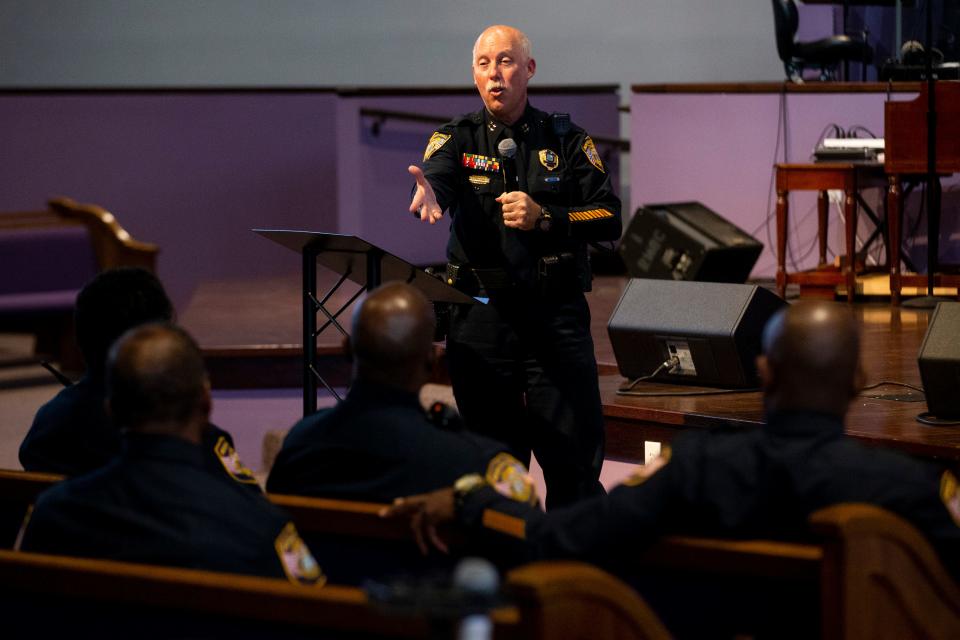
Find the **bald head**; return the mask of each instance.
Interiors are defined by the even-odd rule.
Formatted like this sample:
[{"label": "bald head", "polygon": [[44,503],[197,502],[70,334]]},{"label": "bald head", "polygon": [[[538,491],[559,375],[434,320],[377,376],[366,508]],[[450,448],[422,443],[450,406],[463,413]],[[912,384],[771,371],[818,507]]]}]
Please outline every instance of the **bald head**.
[{"label": "bald head", "polygon": [[374,289],[356,309],[353,318],[351,345],[355,361],[355,376],[366,380],[417,391],[427,380],[434,361],[433,337],[435,324],[433,307],[421,293],[408,284],[393,282]]},{"label": "bald head", "polygon": [[471,64],[476,59],[478,49],[487,41],[498,38],[505,39],[516,43],[517,50],[523,57],[523,61],[531,59],[531,44],[529,38],[525,33],[514,27],[507,25],[493,25],[485,29],[478,37],[474,44]]},{"label": "bald head", "polygon": [[763,336],[763,354],[757,362],[764,383],[765,401],[768,411],[791,410],[807,410],[843,416],[852,397],[856,394],[860,384],[859,353],[859,334],[852,312],[847,306],[829,302],[799,302],[777,313],[766,325]]},{"label": "bald head", "polygon": [[107,361],[107,404],[117,426],[133,430],[179,436],[198,443],[209,416],[210,406],[209,385],[201,353],[192,338],[181,329],[170,324],[154,323],[135,328],[122,335],[111,349]]}]

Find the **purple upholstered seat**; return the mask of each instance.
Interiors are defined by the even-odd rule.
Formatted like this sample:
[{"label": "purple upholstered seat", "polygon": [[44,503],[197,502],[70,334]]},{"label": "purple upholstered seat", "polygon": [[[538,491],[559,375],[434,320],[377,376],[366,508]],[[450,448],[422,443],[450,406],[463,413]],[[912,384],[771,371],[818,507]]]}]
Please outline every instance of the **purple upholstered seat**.
[{"label": "purple upholstered seat", "polygon": [[97,263],[87,229],[81,225],[57,227],[3,230],[0,234],[0,314],[4,315],[35,311],[47,311],[72,309],[77,291],[98,272]]}]

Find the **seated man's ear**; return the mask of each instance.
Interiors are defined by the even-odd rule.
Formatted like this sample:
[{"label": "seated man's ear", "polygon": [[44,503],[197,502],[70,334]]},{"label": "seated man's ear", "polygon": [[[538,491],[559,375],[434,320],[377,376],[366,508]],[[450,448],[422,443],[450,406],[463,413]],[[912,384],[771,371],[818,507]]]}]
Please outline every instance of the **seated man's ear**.
[{"label": "seated man's ear", "polygon": [[866,384],[867,377],[861,363],[858,359],[853,381],[853,387],[851,390],[851,397],[857,396]]},{"label": "seated man's ear", "polygon": [[761,386],[764,391],[768,391],[775,388],[776,380],[767,358],[765,355],[762,354],[757,356],[755,362],[759,377],[761,382]]}]

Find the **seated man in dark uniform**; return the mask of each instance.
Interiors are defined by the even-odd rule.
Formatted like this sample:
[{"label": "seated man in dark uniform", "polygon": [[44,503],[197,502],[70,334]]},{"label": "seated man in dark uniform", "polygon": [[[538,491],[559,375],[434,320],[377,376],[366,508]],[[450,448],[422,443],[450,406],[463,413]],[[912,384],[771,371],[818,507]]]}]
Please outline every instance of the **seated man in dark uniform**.
[{"label": "seated man in dark uniform", "polygon": [[883,507],[909,520],[932,542],[947,569],[960,577],[960,498],[954,473],[937,465],[892,451],[869,448],[844,435],[844,419],[849,403],[859,390],[859,336],[852,315],[844,305],[800,302],[772,317],[764,332],[764,355],[757,360],[764,387],[765,427],[747,431],[722,429],[685,431],[664,454],[607,496],[590,499],[546,514],[505,498],[480,482],[457,481],[461,491],[447,489],[398,501],[391,511],[395,515],[418,514],[420,543],[435,539],[434,523],[456,517],[467,525],[505,538],[514,537],[528,557],[585,557],[615,569],[621,559],[661,534],[674,533],[715,536],[792,538],[807,530],[807,518],[813,511],[841,502],[864,502]]},{"label": "seated man in dark uniform", "polygon": [[20,546],[23,550],[288,578],[294,582],[316,584],[323,581],[322,573],[288,517],[259,494],[207,468],[202,442],[211,406],[210,389],[199,348],[185,332],[171,325],[149,324],[131,330],[111,349],[107,374],[107,401],[111,416],[123,429],[123,452],[105,466],[89,474],[64,481],[41,494],[21,533]]},{"label": "seated man in dark uniform", "polygon": [[[20,462],[26,470],[55,473],[71,476],[89,472],[104,465],[121,451],[120,431],[109,421],[104,409],[105,361],[109,346],[127,330],[144,323],[171,320],[174,314],[172,305],[159,281],[152,273],[140,268],[120,268],[99,273],[78,294],[75,311],[76,335],[87,369],[80,381],[65,388],[39,409],[19,451]],[[253,474],[240,463],[229,433],[210,424],[203,434],[207,464],[258,491]]]},{"label": "seated man in dark uniform", "polygon": [[346,399],[335,407],[300,420],[288,434],[272,468],[266,487],[271,492],[384,502],[389,502],[398,496],[427,491],[451,484],[462,475],[477,473],[526,502],[536,503],[536,497],[525,466],[505,451],[505,445],[461,429],[459,419],[447,411],[436,412],[432,420],[419,403],[418,392],[429,379],[435,362],[433,308],[421,293],[409,285],[397,282],[383,285],[370,293],[354,312],[350,342],[353,359],[353,382]]}]

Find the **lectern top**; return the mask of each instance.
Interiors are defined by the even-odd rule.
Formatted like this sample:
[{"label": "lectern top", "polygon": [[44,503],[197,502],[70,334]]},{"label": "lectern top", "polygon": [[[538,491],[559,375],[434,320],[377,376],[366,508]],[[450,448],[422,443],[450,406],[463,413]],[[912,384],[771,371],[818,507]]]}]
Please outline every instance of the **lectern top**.
[{"label": "lectern top", "polygon": [[379,282],[398,281],[407,282],[419,290],[431,301],[471,304],[477,303],[476,299],[467,295],[406,261],[356,236],[299,230],[252,229],[258,234],[301,254],[308,250],[315,254],[317,263],[362,286],[368,286],[368,256],[379,257],[380,261]]}]

